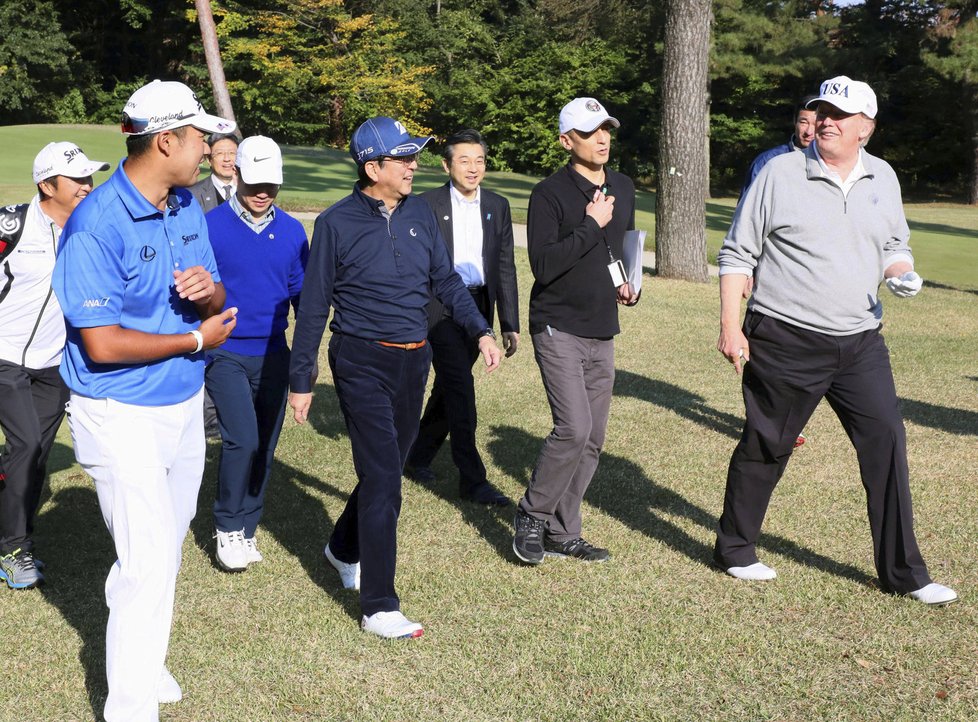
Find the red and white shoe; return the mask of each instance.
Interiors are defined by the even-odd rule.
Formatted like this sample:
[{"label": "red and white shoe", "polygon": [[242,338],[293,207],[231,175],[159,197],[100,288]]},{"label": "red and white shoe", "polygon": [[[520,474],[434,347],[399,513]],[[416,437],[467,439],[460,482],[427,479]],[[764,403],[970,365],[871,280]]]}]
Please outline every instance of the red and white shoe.
[{"label": "red and white shoe", "polygon": [[423,633],[422,625],[410,621],[399,611],[391,611],[389,612],[378,612],[372,615],[363,617],[361,623],[362,629],[387,639],[408,639],[421,637]]}]

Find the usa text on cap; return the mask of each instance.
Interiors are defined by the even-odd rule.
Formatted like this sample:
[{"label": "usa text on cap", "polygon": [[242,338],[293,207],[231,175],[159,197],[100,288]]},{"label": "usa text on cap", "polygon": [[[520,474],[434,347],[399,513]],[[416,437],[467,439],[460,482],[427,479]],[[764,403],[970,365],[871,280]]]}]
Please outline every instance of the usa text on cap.
[{"label": "usa text on cap", "polygon": [[397,157],[418,154],[434,137],[412,137],[401,123],[389,117],[379,116],[367,120],[355,130],[350,145],[350,154],[360,166],[368,161],[383,156]]},{"label": "usa text on cap", "polygon": [[829,103],[845,113],[853,114],[860,113],[871,119],[875,118],[878,109],[876,95],[869,85],[861,81],[855,81],[846,76],[838,76],[823,82],[820,87],[819,96],[806,103],[809,108],[821,102]]},{"label": "usa text on cap", "polygon": [[229,133],[235,130],[236,123],[207,113],[191,89],[182,83],[174,81],[161,81],[157,79],[135,91],[126,103],[122,117],[122,132],[128,136],[145,135],[186,126],[192,126],[208,133]]},{"label": "usa text on cap", "polygon": [[108,162],[90,160],[76,144],[69,142],[52,142],[43,147],[35,158],[33,166],[33,178],[34,184],[55,176],[65,176],[71,178],[87,178],[97,171],[107,171],[110,166]]}]

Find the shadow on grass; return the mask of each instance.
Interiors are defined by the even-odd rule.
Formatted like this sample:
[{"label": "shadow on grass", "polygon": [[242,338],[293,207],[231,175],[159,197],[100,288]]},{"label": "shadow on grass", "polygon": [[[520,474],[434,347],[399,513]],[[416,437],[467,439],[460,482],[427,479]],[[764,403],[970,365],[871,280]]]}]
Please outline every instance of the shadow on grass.
[{"label": "shadow on grass", "polygon": [[[711,532],[715,531],[717,519],[715,515],[692,503],[676,492],[648,478],[639,466],[625,457],[604,453],[601,458],[597,471],[585,497],[588,503],[629,527],[685,555],[693,562],[712,568],[712,547],[697,540],[666,517],[681,517]],[[529,480],[541,440],[516,427],[494,426],[489,448],[497,465],[515,478]],[[873,585],[875,581],[860,568],[833,560],[784,537],[765,533],[760,536],[759,546],[799,563],[863,585]],[[722,489],[718,483],[718,502]],[[533,447],[533,454],[525,453]]]},{"label": "shadow on grass", "polygon": [[924,280],[923,286],[940,290],[946,290],[969,294],[978,295],[978,289],[970,288],[959,288],[954,286],[950,286],[939,282],[928,280]]},{"label": "shadow on grass", "polygon": [[957,435],[978,435],[978,413],[968,410],[936,405],[926,402],[909,399],[900,399],[900,407],[904,418],[918,425],[926,426]]},{"label": "shadow on grass", "polygon": [[708,230],[719,231],[727,231],[731,224],[735,211],[735,207],[713,202],[706,202],[706,226]]},{"label": "shadow on grass", "polygon": [[635,398],[660,406],[708,429],[725,435],[733,439],[739,439],[743,424],[743,418],[713,408],[706,404],[704,397],[682,388],[664,381],[653,379],[623,370],[616,370],[614,389],[614,396]]},{"label": "shadow on grass", "polygon": [[39,556],[48,563],[45,569],[46,584],[38,588],[46,601],[57,609],[68,624],[75,629],[81,641],[79,661],[84,671],[86,689],[94,718],[100,719],[108,691],[105,673],[105,631],[108,615],[104,594],[104,581],[115,558],[114,546],[103,522],[94,487],[90,485],[83,487],[74,486],[58,490],[46,504],[36,521]]},{"label": "shadow on grass", "polygon": [[431,467],[436,475],[436,481],[429,483],[420,483],[404,477],[403,483],[426,489],[454,507],[465,522],[477,532],[504,561],[516,563],[511,550],[513,532],[512,521],[516,506],[501,507],[497,506],[488,507],[471,501],[462,500],[459,495],[458,471],[451,459],[447,441],[437,454]]},{"label": "shadow on grass", "polygon": [[908,224],[912,233],[930,233],[941,236],[955,236],[970,239],[974,239],[974,229],[952,226],[944,224],[915,221],[908,219]]},{"label": "shadow on grass", "polygon": [[[359,605],[357,595],[343,588],[335,571],[324,559],[323,549],[335,523],[326,510],[321,496],[331,496],[344,502],[350,493],[284,462],[278,456],[274,463],[258,535],[271,534],[285,550],[297,559],[308,576],[325,591],[353,618],[359,620]],[[216,494],[218,462],[220,455],[220,444],[208,444],[205,472],[198,503],[198,513],[191,526],[195,542],[208,556],[214,569],[222,572],[214,560],[213,521],[212,505]],[[334,440],[346,434],[334,391],[329,384],[318,384],[309,422],[318,434]],[[287,408],[287,424],[292,416]]]}]

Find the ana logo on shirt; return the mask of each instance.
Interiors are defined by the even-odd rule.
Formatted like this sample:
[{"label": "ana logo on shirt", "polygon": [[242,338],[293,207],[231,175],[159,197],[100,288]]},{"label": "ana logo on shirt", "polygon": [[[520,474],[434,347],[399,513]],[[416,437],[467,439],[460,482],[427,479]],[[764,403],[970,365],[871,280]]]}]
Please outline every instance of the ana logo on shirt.
[{"label": "ana logo on shirt", "polygon": [[104,298],[86,299],[82,304],[82,308],[94,308],[107,307],[109,301],[109,297],[102,297]]}]

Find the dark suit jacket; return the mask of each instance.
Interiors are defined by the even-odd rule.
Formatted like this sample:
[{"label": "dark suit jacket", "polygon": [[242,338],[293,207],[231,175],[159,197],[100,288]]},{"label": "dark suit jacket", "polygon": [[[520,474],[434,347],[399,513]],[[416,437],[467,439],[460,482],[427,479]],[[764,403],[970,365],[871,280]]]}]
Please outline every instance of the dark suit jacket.
[{"label": "dark suit jacket", "polygon": [[[498,305],[500,328],[503,332],[519,332],[519,307],[517,282],[514,258],[514,240],[509,202],[502,196],[488,190],[481,188],[480,207],[483,229],[483,265],[488,297],[488,324],[493,325],[495,309]],[[454,264],[454,250],[452,216],[453,209],[450,194],[449,183],[420,195],[433,209],[451,258]],[[429,329],[446,316],[442,304],[433,298],[429,306]]]},{"label": "dark suit jacket", "polygon": [[225,201],[223,201],[211,180],[210,175],[186,189],[197,199],[205,214]]}]

